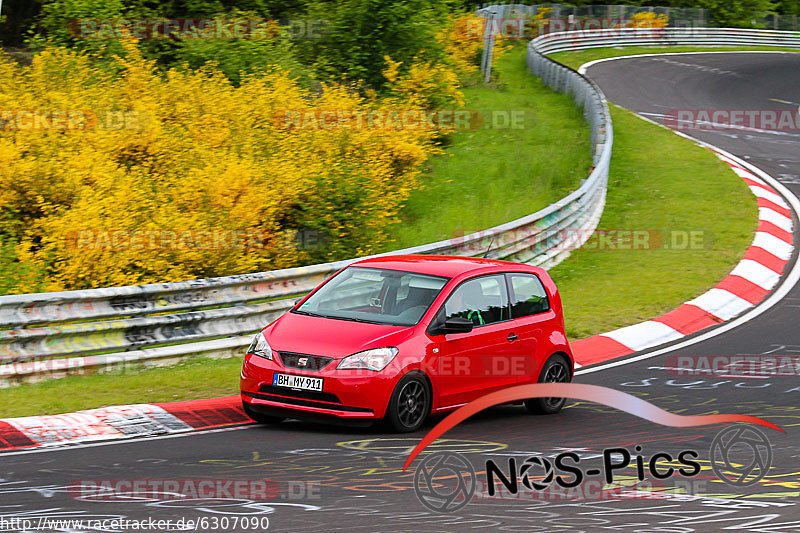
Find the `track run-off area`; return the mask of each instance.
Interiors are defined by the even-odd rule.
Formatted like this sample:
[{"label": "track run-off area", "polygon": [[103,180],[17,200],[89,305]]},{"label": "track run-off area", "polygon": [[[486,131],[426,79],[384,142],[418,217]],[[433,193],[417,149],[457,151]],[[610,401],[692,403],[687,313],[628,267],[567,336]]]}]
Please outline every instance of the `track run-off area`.
[{"label": "track run-off area", "polygon": [[[290,421],[271,427],[245,425],[160,437],[0,454],[0,532],[21,529],[2,522],[4,517],[99,520],[104,518],[172,520],[162,531],[197,530],[265,530],[292,531],[579,531],[682,532],[732,530],[767,532],[800,531],[800,382],[797,371],[755,375],[737,371],[689,376],[675,369],[680,358],[700,361],[736,356],[800,358],[800,287],[795,286],[796,249],[776,291],[759,306],[730,322],[657,348],[579,370],[575,382],[607,386],[634,395],[673,413],[687,415],[730,413],[758,416],[783,427],[785,433],[763,429],[771,444],[771,467],[759,481],[746,486],[724,483],[711,468],[712,442],[725,425],[685,428],[666,427],[599,404],[574,400],[556,416],[534,416],[515,406],[494,407],[466,420],[433,444],[404,472],[403,465],[412,449],[440,418],[431,419],[418,433],[392,436],[379,427],[363,429]],[[659,123],[677,110],[794,110],[800,106],[800,53],[700,53],[620,58],[587,66],[585,74],[599,85],[610,101]],[[452,512],[436,512],[422,505],[415,491],[415,472],[427,454],[441,451],[455,452],[468,459],[480,479],[484,481],[488,460],[509,476],[509,461],[530,466],[530,480],[545,481],[546,460],[568,452],[579,459],[587,480],[571,490],[553,484],[546,490],[528,490],[521,474],[517,494],[491,498],[477,493],[468,504]],[[792,194],[800,194],[800,132],[759,128],[684,130],[689,135],[730,153],[776,179]],[[148,498],[110,498],[83,488],[123,480],[158,480],[162,487],[238,479],[251,493],[219,490],[214,498],[183,496],[165,488]],[[699,474],[658,479],[648,472],[653,456],[664,453],[675,459],[686,450],[696,451]],[[605,458],[604,450],[623,447],[632,454],[629,466],[614,469],[615,490],[600,491]],[[638,480],[637,455],[641,458],[645,481]],[[662,474],[668,467],[662,457],[655,471]],[[664,272],[664,284],[681,272]],[[200,518],[207,520],[190,528],[185,524]],[[232,519],[259,518],[234,525]],[[796,240],[798,223],[792,212]],[[746,451],[738,456],[747,464]]]}]

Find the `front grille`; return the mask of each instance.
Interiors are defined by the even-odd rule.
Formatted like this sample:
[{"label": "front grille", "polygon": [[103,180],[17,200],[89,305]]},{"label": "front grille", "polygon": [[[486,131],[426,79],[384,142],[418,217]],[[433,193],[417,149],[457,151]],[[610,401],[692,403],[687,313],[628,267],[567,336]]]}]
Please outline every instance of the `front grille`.
[{"label": "front grille", "polygon": [[279,352],[280,357],[284,367],[297,369],[301,370],[318,371],[328,365],[334,359],[331,357],[327,357],[310,355],[287,352]]},{"label": "front grille", "polygon": [[273,386],[274,385],[262,385],[259,390],[259,392],[296,398],[312,400],[331,403],[341,403],[339,399],[336,395],[330,393],[302,390],[294,390],[289,388]]}]

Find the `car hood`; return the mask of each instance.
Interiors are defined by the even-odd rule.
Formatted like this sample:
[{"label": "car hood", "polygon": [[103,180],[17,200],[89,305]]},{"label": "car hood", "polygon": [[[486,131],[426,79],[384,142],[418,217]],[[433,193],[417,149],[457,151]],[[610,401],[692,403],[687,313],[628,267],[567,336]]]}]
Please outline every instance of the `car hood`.
[{"label": "car hood", "polygon": [[396,346],[413,335],[416,326],[393,326],[316,317],[288,312],[264,330],[265,338],[273,350],[340,358],[369,349],[392,346]]}]

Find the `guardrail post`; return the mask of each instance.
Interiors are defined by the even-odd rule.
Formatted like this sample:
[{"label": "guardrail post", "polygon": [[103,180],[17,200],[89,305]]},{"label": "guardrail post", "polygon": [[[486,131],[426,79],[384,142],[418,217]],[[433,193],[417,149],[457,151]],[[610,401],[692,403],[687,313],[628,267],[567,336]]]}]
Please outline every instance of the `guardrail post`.
[{"label": "guardrail post", "polygon": [[482,56],[481,73],[484,73],[484,82],[486,83],[490,82],[492,63],[494,42],[495,38],[494,34],[495,18],[496,11],[493,9],[497,6],[493,6],[486,19],[486,27],[484,33],[484,44]]}]

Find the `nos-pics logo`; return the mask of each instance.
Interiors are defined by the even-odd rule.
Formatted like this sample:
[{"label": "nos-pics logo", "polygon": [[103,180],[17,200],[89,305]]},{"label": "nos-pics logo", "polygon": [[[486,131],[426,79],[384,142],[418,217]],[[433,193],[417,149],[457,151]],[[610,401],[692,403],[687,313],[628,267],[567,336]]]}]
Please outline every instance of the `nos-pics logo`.
[{"label": "nos-pics logo", "polygon": [[[517,465],[515,461],[509,461],[509,471],[504,474],[492,460],[486,460],[486,477],[490,493],[494,493],[494,484],[497,480],[514,494],[523,487],[531,491],[544,491],[555,481],[563,487],[574,486],[581,483],[586,477],[595,475],[604,476],[606,481],[613,477],[613,471],[635,466],[639,471],[639,479],[644,480],[644,462],[640,456],[633,458],[627,450],[620,448],[604,450],[603,468],[590,468],[585,470],[577,468],[580,458],[574,454],[561,454],[555,458],[555,465],[560,466],[565,464],[563,455],[570,455],[571,465],[565,469],[565,474],[559,475],[552,462],[542,457],[534,456]],[[710,447],[710,460],[712,469],[721,481],[734,486],[743,487],[755,484],[769,472],[773,458],[771,444],[765,434],[757,428],[747,425],[734,425],[720,431],[714,438]],[[417,497],[424,506],[437,512],[447,513],[456,511],[467,505],[473,498],[479,485],[477,475],[470,461],[462,454],[451,452],[437,452],[426,456],[416,469],[414,478]],[[659,470],[656,460],[672,461],[670,454],[661,452],[651,455],[648,470],[656,479],[665,479],[673,475],[694,476],[700,472],[700,464],[692,460],[700,456],[696,451],[686,450],[679,453],[680,461],[688,468],[675,469],[671,467]],[[623,461],[615,461],[610,457],[619,456],[621,451]],[[570,477],[568,482],[563,480],[562,475]]]}]

